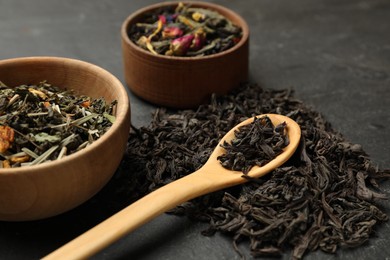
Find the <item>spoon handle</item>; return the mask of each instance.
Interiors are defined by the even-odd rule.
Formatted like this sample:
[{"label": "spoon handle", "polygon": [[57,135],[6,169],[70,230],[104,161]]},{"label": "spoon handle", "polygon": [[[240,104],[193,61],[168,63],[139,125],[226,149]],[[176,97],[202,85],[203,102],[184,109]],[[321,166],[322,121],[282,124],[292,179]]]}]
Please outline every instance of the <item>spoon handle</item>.
[{"label": "spoon handle", "polygon": [[[160,188],[137,201],[129,206],[55,251],[42,259],[46,260],[69,259],[84,259],[90,257],[135,229],[170,209],[182,203],[205,194],[228,187],[246,182],[246,179],[242,178],[240,174],[235,174],[230,170],[224,169],[217,160],[218,156],[223,151],[218,144],[205,165],[197,171]],[[298,146],[301,134],[299,125],[287,117],[279,115],[268,114],[274,125],[287,121],[290,143],[283,152],[274,159],[262,167],[258,167],[248,173],[248,176],[258,178],[271,171],[284,163],[291,157]],[[221,141],[230,140],[234,137],[234,132],[237,127],[248,123],[252,120],[251,118],[244,121],[228,132]]]},{"label": "spoon handle", "polygon": [[95,254],[132,231],[170,209],[182,203],[197,197],[216,190],[217,188],[214,181],[206,177],[208,174],[202,174],[205,170],[202,168],[194,173],[186,176],[160,188],[137,201],[86,232],[43,258],[44,260],[57,259],[85,259]]}]

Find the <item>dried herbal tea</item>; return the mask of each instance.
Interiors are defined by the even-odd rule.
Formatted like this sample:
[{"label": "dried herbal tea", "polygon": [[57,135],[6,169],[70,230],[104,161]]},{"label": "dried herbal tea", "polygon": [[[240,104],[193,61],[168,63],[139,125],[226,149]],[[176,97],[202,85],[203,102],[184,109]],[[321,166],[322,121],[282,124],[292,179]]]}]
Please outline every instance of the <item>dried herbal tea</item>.
[{"label": "dried herbal tea", "polygon": [[[390,169],[379,169],[370,159],[360,145],[348,142],[339,132],[335,131],[322,115],[295,98],[291,89],[279,90],[267,90],[251,83],[227,95],[219,97],[213,96],[209,104],[202,105],[195,110],[166,111],[165,109],[157,109],[149,126],[138,128],[133,127],[128,142],[127,153],[114,180],[120,183],[122,190],[116,184],[114,191],[118,193],[118,199],[135,200],[164,185],[189,174],[202,167],[221,138],[234,126],[246,119],[260,114],[273,113],[285,115],[293,119],[300,125],[302,134],[300,145],[293,156],[281,167],[258,179],[251,179],[247,183],[207,195],[183,204],[170,212],[209,223],[209,228],[202,233],[210,236],[217,232],[221,232],[231,237],[234,247],[239,253],[238,244],[247,245],[253,257],[291,255],[291,259],[300,259],[311,251],[320,250],[329,253],[334,253],[340,248],[357,247],[367,242],[381,223],[389,219],[383,208],[387,205],[377,201],[387,197],[379,191],[381,182],[390,178]],[[132,169],[132,173],[128,175],[128,169]]]},{"label": "dried herbal tea", "polygon": [[46,82],[42,82],[37,85],[22,85],[11,88],[0,82],[0,167],[5,168],[33,165],[52,160],[56,160],[73,153],[89,145],[106,132],[115,120],[113,113],[116,101],[109,104],[102,98],[96,99],[76,94],[68,90],[62,90]]},{"label": "dried herbal tea", "polygon": [[242,29],[234,24],[228,19],[219,13],[215,11],[204,8],[193,7],[190,5],[186,5],[180,3],[176,6],[162,8],[154,12],[147,14],[142,21],[135,24],[130,27],[128,33],[130,39],[136,44],[142,48],[149,51],[154,54],[173,56],[200,56],[218,53],[226,50],[232,47],[238,43],[242,36]]},{"label": "dried herbal tea", "polygon": [[267,115],[262,117],[255,117],[252,123],[242,126],[236,131],[233,140],[229,143],[225,141],[221,146],[225,149],[225,153],[222,155],[217,157],[223,167],[232,170],[241,171],[245,174],[247,174],[253,166],[263,166],[283,152],[283,148],[289,144],[288,136],[286,130],[286,122],[282,123],[276,126],[275,127]]}]

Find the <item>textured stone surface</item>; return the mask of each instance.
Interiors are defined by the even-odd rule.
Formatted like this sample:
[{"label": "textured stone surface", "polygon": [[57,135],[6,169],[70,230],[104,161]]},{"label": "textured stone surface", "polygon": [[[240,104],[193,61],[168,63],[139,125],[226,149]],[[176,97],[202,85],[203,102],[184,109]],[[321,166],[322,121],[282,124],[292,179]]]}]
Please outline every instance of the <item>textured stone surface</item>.
[{"label": "textured stone surface", "polygon": [[[283,0],[277,1],[257,0],[235,1],[219,0],[214,2],[235,10],[247,20],[251,31],[250,46],[250,65],[251,79],[267,88],[281,88],[292,87],[296,92],[296,96],[324,114],[329,121],[352,142],[361,144],[379,166],[390,167],[390,19],[390,2],[386,0],[320,0],[316,1],[302,0]],[[123,82],[122,61],[120,45],[120,27],[123,20],[133,11],[157,1],[147,0],[52,1],[46,0],[25,1],[21,0],[0,0],[0,59],[24,56],[62,56],[84,60],[99,65],[114,74]],[[94,259],[239,259],[226,238],[220,235],[208,239],[199,234],[204,226],[179,217],[163,215],[97,255]],[[46,220],[23,223],[10,223],[0,222],[0,259],[35,259],[43,256],[114,213],[110,205],[115,203],[108,195],[92,201],[68,213]],[[361,248],[350,250],[342,250],[335,256],[318,252],[309,255],[306,259],[390,259],[389,223],[380,226],[372,240]],[[151,112],[155,108],[130,94],[132,109],[132,122],[137,126],[148,124]],[[389,182],[385,184],[386,191],[390,192]]]}]

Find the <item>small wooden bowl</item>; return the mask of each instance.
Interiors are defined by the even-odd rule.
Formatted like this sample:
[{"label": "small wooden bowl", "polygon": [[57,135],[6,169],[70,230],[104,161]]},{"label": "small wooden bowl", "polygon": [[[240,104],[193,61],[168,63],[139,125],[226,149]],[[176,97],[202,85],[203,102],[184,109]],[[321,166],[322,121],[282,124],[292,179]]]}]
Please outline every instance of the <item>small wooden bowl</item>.
[{"label": "small wooden bowl", "polygon": [[244,82],[248,80],[249,30],[247,23],[236,13],[224,7],[214,4],[203,2],[198,2],[184,1],[183,4],[189,4],[195,7],[200,7],[215,10],[229,19],[234,23],[242,28],[243,35],[241,40],[233,47],[220,53],[201,57],[176,57],[161,55],[155,55],[141,48],[135,44],[129,39],[128,32],[129,28],[134,24],[142,20],[145,15],[162,7],[177,5],[179,2],[165,2],[149,6],[138,11],[130,15],[124,22],[121,29],[125,81],[131,91],[138,96],[154,104],[175,108],[190,108],[195,107],[204,102],[214,93],[222,95],[227,93]]},{"label": "small wooden bowl", "polygon": [[130,125],[130,105],[126,90],[118,79],[104,69],[82,61],[64,58],[50,57],[30,57],[4,60],[0,61],[0,81],[9,86],[15,86],[23,84],[36,84],[44,80],[51,84],[69,89],[74,89],[77,93],[87,95],[94,98],[104,97],[107,102],[118,100],[116,112],[116,121],[106,133],[91,145],[73,154],[59,160],[32,166],[7,169],[0,169],[0,220],[13,221],[35,220],[50,217],[67,211],[83,203],[99,191],[110,179],[121,161],[127,141]]}]

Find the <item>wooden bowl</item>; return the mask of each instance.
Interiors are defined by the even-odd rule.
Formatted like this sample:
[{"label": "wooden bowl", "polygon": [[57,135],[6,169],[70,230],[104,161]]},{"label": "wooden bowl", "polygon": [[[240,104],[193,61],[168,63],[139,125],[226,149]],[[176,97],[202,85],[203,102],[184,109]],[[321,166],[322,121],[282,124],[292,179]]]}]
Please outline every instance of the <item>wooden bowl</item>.
[{"label": "wooden bowl", "polygon": [[9,86],[15,86],[23,84],[36,84],[44,80],[51,84],[69,89],[74,89],[77,93],[87,95],[94,98],[104,97],[106,101],[117,100],[116,121],[106,133],[89,146],[73,154],[59,160],[48,162],[38,165],[7,169],[0,169],[0,220],[13,221],[35,220],[50,217],[67,211],[83,203],[99,191],[110,179],[121,161],[127,141],[130,125],[130,105],[126,90],[118,79],[104,69],[82,61],[64,58],[50,57],[30,57],[4,60],[0,61],[0,81]]},{"label": "wooden bowl", "polygon": [[198,7],[214,10],[223,15],[242,28],[243,35],[241,40],[233,47],[225,51],[211,55],[199,57],[176,57],[161,55],[155,55],[141,48],[135,44],[129,39],[128,32],[129,28],[134,24],[142,20],[146,14],[165,6],[177,5],[179,2],[165,2],[149,6],[138,11],[130,15],[124,22],[121,29],[125,81],[131,91],[138,96],[154,104],[175,108],[193,108],[206,101],[212,93],[221,94],[225,94],[242,83],[248,80],[249,29],[247,23],[236,13],[224,7],[214,4],[203,2],[198,2],[184,1],[183,3]]}]

